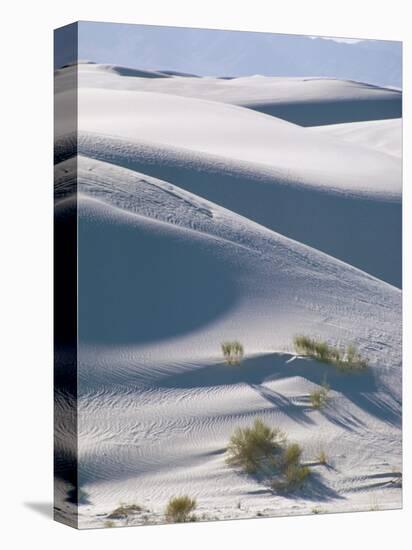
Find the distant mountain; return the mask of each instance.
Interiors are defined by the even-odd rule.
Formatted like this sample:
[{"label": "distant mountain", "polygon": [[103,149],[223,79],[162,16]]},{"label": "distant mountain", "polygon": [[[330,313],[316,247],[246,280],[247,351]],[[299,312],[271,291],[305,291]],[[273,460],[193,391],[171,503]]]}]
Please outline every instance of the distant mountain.
[{"label": "distant mountain", "polygon": [[[308,36],[168,27],[105,23],[79,22],[79,58],[142,69],[163,70],[214,76],[243,76],[256,74],[278,76],[324,76],[355,80],[383,86],[402,87],[402,42],[366,40],[354,43],[337,42]],[[72,52],[66,50],[65,56],[56,58],[56,68],[71,61]]]}]

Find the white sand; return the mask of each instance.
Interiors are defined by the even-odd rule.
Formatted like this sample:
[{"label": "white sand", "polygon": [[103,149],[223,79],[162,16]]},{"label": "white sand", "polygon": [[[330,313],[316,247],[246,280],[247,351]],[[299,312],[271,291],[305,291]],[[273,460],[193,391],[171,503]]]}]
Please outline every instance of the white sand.
[{"label": "white sand", "polygon": [[[401,435],[401,326],[400,253],[401,163],[392,146],[376,146],[386,137],[384,123],[362,122],[364,140],[342,135],[337,126],[306,128],[236,105],[229,105],[229,96],[211,97],[218,90],[237,86],[235,81],[180,77],[160,78],[124,75],[110,66],[81,66],[79,105],[80,154],[79,163],[79,472],[81,486],[88,496],[80,507],[79,527],[103,526],[107,514],[122,502],[137,502],[149,510],[131,523],[163,522],[163,510],[170,496],[188,493],[198,500],[198,515],[217,519],[346,510],[401,507]],[[283,497],[252,477],[246,476],[225,464],[225,449],[233,428],[250,424],[256,416],[284,430],[304,447],[304,461],[312,464],[312,476],[305,489]],[[333,367],[293,356],[292,339],[296,333],[305,333],[342,346],[354,342],[371,365],[364,374],[338,374]],[[320,109],[323,93],[327,102],[331,91],[356,102],[356,94],[376,94],[376,88],[322,79],[310,81]],[[73,161],[64,159],[68,141],[61,130],[57,187],[64,213],[67,185],[73,176]],[[240,366],[227,366],[221,359],[220,342],[239,338],[245,347],[245,358]],[[332,389],[330,403],[322,412],[311,409],[308,395],[326,376]],[[275,79],[237,79],[242,92],[260,100]],[[301,79],[277,79],[280,88],[296,96],[306,83]],[[321,446],[329,456],[330,468],[315,463]],[[398,121],[387,121],[396,142]],[[380,137],[365,145],[375,128]]]},{"label": "white sand", "polygon": [[314,132],[339,137],[346,141],[365,147],[384,152],[397,157],[402,157],[402,119],[399,118],[390,120],[380,120],[323,126],[312,129]]}]

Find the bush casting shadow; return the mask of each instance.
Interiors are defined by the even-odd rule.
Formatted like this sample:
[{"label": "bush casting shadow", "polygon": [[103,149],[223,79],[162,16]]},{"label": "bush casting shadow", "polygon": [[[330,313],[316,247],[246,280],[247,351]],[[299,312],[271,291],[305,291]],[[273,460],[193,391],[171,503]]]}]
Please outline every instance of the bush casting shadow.
[{"label": "bush casting shadow", "polygon": [[[290,362],[290,355],[273,353],[250,358],[245,358],[236,369],[229,369],[225,364],[221,363],[198,367],[185,372],[165,377],[157,382],[158,386],[170,388],[195,388],[242,384],[250,385],[275,406],[283,407],[291,417],[300,418],[303,422],[307,421],[310,407],[306,408],[292,403],[284,396],[275,392],[263,384],[272,380],[279,380],[295,377],[300,377],[321,386],[326,377],[332,390],[341,393],[344,397],[362,410],[380,420],[399,427],[401,423],[401,409],[400,404],[392,394],[389,388],[383,386],[381,380],[378,387],[377,375],[372,367],[363,372],[348,374],[339,372],[327,365],[308,358],[297,358]],[[340,425],[346,429],[351,430],[362,425],[361,421],[351,415],[329,410],[329,406],[322,412],[330,421]],[[382,398],[382,393],[386,394],[386,399]]]}]

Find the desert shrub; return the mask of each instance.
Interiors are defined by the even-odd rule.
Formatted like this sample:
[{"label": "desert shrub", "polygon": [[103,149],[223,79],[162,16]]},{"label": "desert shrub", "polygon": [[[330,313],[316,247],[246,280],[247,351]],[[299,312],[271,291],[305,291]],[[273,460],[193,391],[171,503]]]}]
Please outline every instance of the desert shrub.
[{"label": "desert shrub", "polygon": [[189,496],[185,495],[184,496],[174,497],[169,500],[165,513],[166,519],[169,522],[181,523],[191,521],[196,521],[196,517],[190,513],[195,510],[197,504],[195,499],[191,499]]},{"label": "desert shrub", "polygon": [[294,336],[294,345],[295,351],[299,354],[309,356],[322,362],[334,364],[340,370],[348,372],[366,369],[368,365],[366,360],[362,358],[357,349],[353,344],[348,345],[346,349],[342,350],[329,345],[325,342],[316,340],[303,335]]},{"label": "desert shrub", "polygon": [[295,336],[294,341],[294,346],[297,353],[315,358],[323,362],[329,362],[338,361],[340,358],[340,353],[338,349],[331,347],[325,342],[315,340],[310,338],[303,335]]},{"label": "desert shrub", "polygon": [[237,428],[232,436],[227,450],[228,454],[227,463],[241,467],[248,473],[255,473],[262,465],[264,461],[281,452],[285,439],[284,435],[278,428],[271,428],[265,424],[262,420],[256,419],[252,427],[242,428]]},{"label": "desert shrub", "polygon": [[361,356],[356,347],[351,343],[346,349],[343,357],[337,364],[338,369],[342,371],[349,372],[354,371],[365,370],[368,365],[366,360]]},{"label": "desert shrub", "polygon": [[236,341],[226,341],[221,344],[222,353],[227,363],[232,365],[239,364],[243,357],[244,351],[243,346],[240,342]]},{"label": "desert shrub", "polygon": [[282,470],[282,475],[277,477],[272,480],[271,486],[275,491],[288,493],[295,490],[300,489],[304,484],[310,474],[310,470],[307,466],[300,464],[290,464],[283,472]]},{"label": "desert shrub", "polygon": [[287,488],[291,489],[296,488],[300,488],[308,477],[310,473],[310,469],[306,466],[299,464],[292,464],[287,467],[285,472],[285,476],[287,484]]},{"label": "desert shrub", "polygon": [[109,520],[118,519],[128,519],[129,517],[139,513],[143,511],[142,507],[136,504],[122,504],[111,512],[107,517]]},{"label": "desert shrub", "polygon": [[115,522],[111,520],[108,520],[104,522],[104,527],[109,528],[114,528],[116,526]]},{"label": "desert shrub", "polygon": [[300,463],[302,452],[302,448],[296,443],[291,443],[293,444],[288,444],[285,448],[283,452],[282,463],[283,461],[283,467],[286,468],[292,465],[295,465]]},{"label": "desert shrub", "polygon": [[329,385],[324,382],[320,388],[312,391],[309,395],[309,397],[312,407],[316,409],[322,409],[326,404],[329,398],[329,393],[330,389]]},{"label": "desert shrub", "polygon": [[273,479],[271,485],[273,489],[282,492],[288,492],[300,488],[304,483],[310,472],[309,468],[301,464],[302,449],[299,444],[295,443],[285,445],[283,450],[281,459],[278,463],[279,467],[278,475]]},{"label": "desert shrub", "polygon": [[328,464],[328,460],[327,455],[323,448],[319,450],[317,457],[318,462],[322,465],[326,465]]},{"label": "desert shrub", "polygon": [[237,428],[231,438],[228,448],[228,454],[227,463],[239,466],[248,474],[253,474],[259,471],[272,479],[271,484],[272,488],[279,491],[290,491],[301,487],[310,472],[309,468],[301,464],[302,448],[298,443],[288,443],[285,434],[277,428],[271,428],[265,424],[260,419],[256,419],[252,427],[244,428]]}]

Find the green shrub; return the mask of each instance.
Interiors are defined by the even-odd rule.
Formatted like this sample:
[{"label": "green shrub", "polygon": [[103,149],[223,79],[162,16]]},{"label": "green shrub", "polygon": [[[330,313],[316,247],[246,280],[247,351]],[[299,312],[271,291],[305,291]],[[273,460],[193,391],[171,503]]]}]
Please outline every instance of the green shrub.
[{"label": "green shrub", "polygon": [[285,476],[287,484],[288,489],[300,488],[308,477],[310,473],[310,469],[306,466],[299,464],[292,464],[288,466],[285,472]]},{"label": "green shrub", "polygon": [[288,444],[285,448],[283,452],[282,463],[283,461],[283,467],[286,468],[292,465],[295,465],[300,463],[302,452],[302,448],[296,443],[291,443],[293,444]]},{"label": "green shrub", "polygon": [[240,342],[236,341],[226,341],[221,344],[222,353],[227,363],[231,365],[240,364],[243,357],[244,351],[243,346]]},{"label": "green shrub", "polygon": [[318,462],[322,465],[326,465],[328,464],[328,460],[327,455],[323,448],[321,449],[320,449],[318,454],[317,457]]},{"label": "green shrub", "polygon": [[109,528],[114,528],[116,526],[115,522],[111,520],[108,520],[104,522],[104,527]]},{"label": "green shrub", "polygon": [[122,504],[110,513],[107,517],[109,520],[118,519],[128,519],[129,517],[139,513],[143,511],[142,507],[136,504]]},{"label": "green shrub", "polygon": [[248,473],[255,473],[262,465],[264,461],[281,452],[285,439],[284,435],[278,428],[271,428],[265,424],[260,419],[256,419],[252,427],[244,428],[237,428],[232,436],[227,450],[228,454],[227,463],[241,467]]},{"label": "green shrub", "polygon": [[299,464],[292,464],[283,471],[281,476],[273,479],[271,485],[272,489],[279,492],[285,492],[287,493],[301,488],[304,484],[310,474],[310,470],[309,467]]},{"label": "green shrub", "polygon": [[286,435],[277,428],[271,428],[265,424],[260,419],[256,419],[252,427],[244,428],[237,428],[231,438],[228,448],[228,455],[227,462],[232,465],[239,466],[247,473],[252,474],[260,471],[272,478],[271,484],[272,488],[281,491],[288,491],[299,488],[304,483],[310,472],[309,468],[301,464],[302,449],[298,443],[287,443]]},{"label": "green shrub", "polygon": [[165,512],[166,520],[169,522],[181,523],[191,521],[196,521],[196,517],[190,513],[196,509],[196,500],[189,497],[189,496],[185,495],[184,496],[174,497],[170,499],[166,508]]},{"label": "green shrub", "polygon": [[302,335],[294,336],[294,346],[296,353],[314,358],[322,362],[334,364],[340,370],[348,372],[366,369],[368,365],[366,360],[362,358],[357,349],[354,345],[350,344],[347,348],[342,351],[335,347],[329,345],[325,342],[319,341]]},{"label": "green shrub", "polygon": [[315,358],[323,362],[329,362],[338,361],[340,358],[340,353],[338,349],[330,347],[326,342],[318,341],[315,340],[302,335],[294,337],[294,346],[297,353]]},{"label": "green shrub", "polygon": [[344,356],[342,360],[338,362],[337,366],[339,370],[347,372],[365,370],[368,366],[367,361],[361,356],[356,347],[351,343],[346,349]]},{"label": "green shrub", "polygon": [[323,383],[321,387],[312,391],[309,395],[310,401],[313,408],[318,409],[322,409],[326,404],[329,398],[329,394],[330,388],[326,383]]}]

